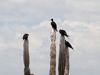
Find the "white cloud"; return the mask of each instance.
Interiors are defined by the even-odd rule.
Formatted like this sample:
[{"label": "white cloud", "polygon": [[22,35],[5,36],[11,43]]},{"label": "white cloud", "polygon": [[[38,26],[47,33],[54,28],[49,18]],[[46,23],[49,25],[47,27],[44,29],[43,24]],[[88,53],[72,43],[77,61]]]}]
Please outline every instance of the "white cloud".
[{"label": "white cloud", "polygon": [[[13,71],[14,69],[17,71],[12,72],[10,72],[9,69],[7,69],[6,70],[9,70],[6,72],[9,73],[11,75],[15,74],[16,75],[18,74],[21,75],[23,74],[23,67],[24,69],[23,62],[23,44],[22,37],[24,33],[29,33],[29,39],[30,57],[30,64],[31,72],[36,74],[38,75],[43,74],[41,75],[46,75],[49,73],[50,51],[50,30],[51,26],[50,25],[50,21],[44,21],[37,25],[29,26],[14,24],[15,25],[10,25],[6,24],[2,26],[0,26],[0,47],[0,56],[2,61],[0,67],[1,65],[1,69],[0,71],[5,72],[5,67],[6,69],[7,67],[5,66],[10,66],[10,63],[13,68],[10,69]],[[92,68],[95,67],[99,69],[100,69],[99,66],[98,62],[100,62],[99,59],[100,54],[99,56],[100,50],[99,52],[100,46],[99,47],[100,42],[99,40],[100,34],[99,36],[100,31],[100,27],[98,24],[94,23],[89,23],[73,21],[67,21],[69,20],[62,21],[59,19],[55,19],[59,31],[60,27],[61,29],[65,29],[68,33],[70,35],[70,39],[69,40],[66,38],[72,45],[73,46],[75,51],[70,50],[70,64],[71,62],[70,74],[75,74],[79,75],[85,70],[87,70],[87,74],[85,75],[91,75],[91,72],[89,74],[89,70],[90,72],[91,70],[93,74],[95,74],[99,75],[99,71],[93,70]],[[58,56],[59,38],[60,34],[58,32],[57,34],[57,38],[56,42],[57,46],[57,54]],[[2,73],[2,75],[6,75],[6,73]],[[77,72],[76,69],[80,71],[81,72]],[[17,60],[21,63],[16,62]],[[9,59],[11,61],[6,61]],[[36,67],[37,65],[37,69]],[[13,64],[14,63],[16,64]],[[21,69],[18,69],[19,68]],[[41,72],[38,72],[39,71]]]},{"label": "white cloud", "polygon": [[[51,31],[50,20],[53,17],[55,22],[56,21],[58,30],[61,29],[65,29],[70,36],[69,40],[66,38],[72,45],[73,46],[75,51],[70,50],[70,64],[71,62],[70,74],[72,75],[76,74],[77,75],[90,75],[94,74],[95,75],[99,75],[100,73],[99,63],[100,51],[100,43],[99,39],[100,35],[100,21],[99,23],[100,17],[99,18],[100,14],[99,15],[100,9],[100,5],[98,0],[71,0],[61,0],[56,1],[52,0],[25,0],[0,0],[0,57],[1,61],[0,62],[1,66],[0,71],[1,75],[5,75],[9,74],[10,75],[22,75],[24,66],[23,63],[23,42],[22,37],[24,33],[29,33],[29,37],[30,57],[31,61],[30,59],[31,65],[30,63],[31,72],[37,75],[45,75],[49,74],[49,69],[50,55],[49,57],[50,49],[50,29]],[[59,33],[57,33],[57,38],[56,42],[57,46],[57,54],[58,56],[59,42]],[[12,66],[11,70],[7,69]]]},{"label": "white cloud", "polygon": [[8,0],[10,1],[1,2],[0,5],[1,5],[0,10],[0,21],[6,22],[10,22],[14,21],[19,22],[24,22],[29,21],[27,22],[37,21],[39,22],[44,20],[49,19],[53,17],[54,18],[60,18],[65,20],[65,19],[73,21],[77,21],[90,22],[95,22],[93,23],[99,22],[100,17],[99,19],[100,13],[99,15],[100,10],[100,6],[98,1],[89,1],[91,0],[84,1],[65,1],[67,0],[59,1],[61,0],[57,1],[51,0],[52,1],[46,0],[33,0],[35,1],[31,0],[27,0],[29,1],[23,0]]},{"label": "white cloud", "polygon": [[26,2],[26,0],[10,0],[13,2]]}]

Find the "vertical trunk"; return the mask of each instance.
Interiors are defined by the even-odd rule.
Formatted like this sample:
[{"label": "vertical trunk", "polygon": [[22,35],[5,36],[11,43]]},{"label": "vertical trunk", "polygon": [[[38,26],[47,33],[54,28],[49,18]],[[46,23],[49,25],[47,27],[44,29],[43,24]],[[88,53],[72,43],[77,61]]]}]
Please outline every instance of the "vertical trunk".
[{"label": "vertical trunk", "polygon": [[24,71],[24,75],[30,75],[29,62],[29,45],[28,47],[29,41],[28,40],[24,40],[24,67],[25,65]]},{"label": "vertical trunk", "polygon": [[25,67],[29,67],[29,41],[28,40],[24,40],[24,65]]},{"label": "vertical trunk", "polygon": [[59,50],[59,56],[58,69],[58,75],[64,75],[65,65],[65,60],[66,62],[65,55],[65,37],[61,35],[60,39]]},{"label": "vertical trunk", "polygon": [[66,62],[65,67],[65,71],[64,75],[69,75],[69,52],[68,47],[65,47],[65,54]]},{"label": "vertical trunk", "polygon": [[56,37],[56,33],[53,29],[51,32],[51,40],[50,53],[50,68],[49,75],[56,75],[56,43],[55,45]]}]

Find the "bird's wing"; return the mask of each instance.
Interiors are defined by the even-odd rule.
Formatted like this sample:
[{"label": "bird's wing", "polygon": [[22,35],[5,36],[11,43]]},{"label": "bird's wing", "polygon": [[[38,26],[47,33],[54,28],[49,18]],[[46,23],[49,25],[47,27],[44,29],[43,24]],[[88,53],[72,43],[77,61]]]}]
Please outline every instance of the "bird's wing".
[{"label": "bird's wing", "polygon": [[66,36],[67,35],[66,31],[63,30],[63,32]]},{"label": "bird's wing", "polygon": [[26,33],[23,37],[23,41],[25,38],[25,41],[28,37],[28,35]]},{"label": "bird's wing", "polygon": [[73,48],[69,42],[67,41],[65,41],[66,46],[67,46],[73,49]]},{"label": "bird's wing", "polygon": [[69,47],[73,49],[73,48],[69,42],[68,41]]},{"label": "bird's wing", "polygon": [[56,30],[57,30],[57,26],[55,22],[51,22],[52,27]]},{"label": "bird's wing", "polygon": [[25,35],[24,34],[22,39],[24,40],[25,39]]},{"label": "bird's wing", "polygon": [[68,38],[69,36],[65,30],[64,33]]}]

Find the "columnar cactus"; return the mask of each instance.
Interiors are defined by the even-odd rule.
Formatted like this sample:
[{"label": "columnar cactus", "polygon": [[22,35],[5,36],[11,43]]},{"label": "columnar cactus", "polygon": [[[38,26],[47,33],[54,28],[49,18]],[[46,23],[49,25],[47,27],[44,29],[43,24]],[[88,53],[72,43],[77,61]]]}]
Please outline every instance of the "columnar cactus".
[{"label": "columnar cactus", "polygon": [[25,65],[24,71],[24,75],[30,75],[29,62],[29,45],[28,47],[29,42],[28,39],[26,40],[24,40],[24,53],[23,51],[24,55],[24,67]]},{"label": "columnar cactus", "polygon": [[66,62],[65,55],[65,37],[61,35],[60,38],[59,51],[59,56],[58,69],[58,75],[64,75],[65,65],[65,60]]},{"label": "columnar cactus", "polygon": [[30,74],[29,61],[29,43],[28,38],[29,34],[25,34],[23,37],[24,42],[23,46],[24,48],[23,53],[24,65],[25,66],[24,71],[24,75],[33,75],[31,74]]},{"label": "columnar cactus", "polygon": [[65,56],[66,60],[65,65],[65,70],[64,75],[69,75],[69,51],[68,47],[65,47]]},{"label": "columnar cactus", "polygon": [[56,37],[56,33],[53,29],[51,32],[51,36],[49,37],[51,37],[51,41],[50,52],[50,68],[49,75],[56,75],[56,43],[55,45]]}]

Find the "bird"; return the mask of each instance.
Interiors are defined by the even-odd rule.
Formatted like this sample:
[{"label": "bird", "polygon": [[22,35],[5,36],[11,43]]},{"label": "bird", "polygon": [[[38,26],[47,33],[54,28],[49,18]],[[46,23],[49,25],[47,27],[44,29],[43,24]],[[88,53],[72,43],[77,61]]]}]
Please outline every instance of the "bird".
[{"label": "bird", "polygon": [[67,35],[66,31],[61,29],[60,28],[59,32],[62,36],[66,36],[69,40],[68,36],[69,38],[69,35]]},{"label": "bird", "polygon": [[53,19],[51,19],[51,25],[54,30],[58,31],[57,28],[57,26]]},{"label": "bird", "polygon": [[22,40],[23,38],[23,40],[27,40],[29,35],[30,34],[25,33],[23,36]]},{"label": "bird", "polygon": [[72,50],[73,48],[69,42],[65,40],[65,43],[66,47],[70,47]]}]

